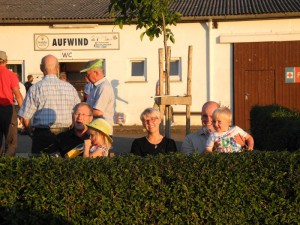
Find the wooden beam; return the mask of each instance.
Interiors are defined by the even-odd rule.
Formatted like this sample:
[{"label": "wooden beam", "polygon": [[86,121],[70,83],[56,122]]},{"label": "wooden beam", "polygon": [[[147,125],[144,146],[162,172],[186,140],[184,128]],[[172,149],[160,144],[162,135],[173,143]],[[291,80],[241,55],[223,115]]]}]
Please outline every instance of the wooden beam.
[{"label": "wooden beam", "polygon": [[192,104],[192,100],[191,96],[160,96],[155,98],[157,98],[158,105],[190,105]]}]

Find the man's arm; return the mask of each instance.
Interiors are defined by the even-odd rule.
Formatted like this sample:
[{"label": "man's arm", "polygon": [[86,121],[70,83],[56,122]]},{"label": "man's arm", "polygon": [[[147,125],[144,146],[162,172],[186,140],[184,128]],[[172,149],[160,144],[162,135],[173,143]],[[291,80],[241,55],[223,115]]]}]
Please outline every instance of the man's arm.
[{"label": "man's arm", "polygon": [[184,154],[188,154],[187,155],[194,153],[192,152],[195,152],[195,150],[193,146],[192,140],[188,137],[190,136],[186,136],[183,142],[182,143],[181,149],[180,152]]},{"label": "man's arm", "polygon": [[18,103],[19,107],[21,107],[23,103],[23,98],[19,88],[18,87],[14,87],[12,90],[14,95],[15,95],[15,97]]},{"label": "man's arm", "polygon": [[93,111],[93,117],[103,117],[103,112],[99,110],[94,108]]},{"label": "man's arm", "polygon": [[20,117],[20,122],[22,123],[23,127],[25,127],[27,130],[30,137],[32,134],[32,128],[30,122],[30,120],[22,117]]}]

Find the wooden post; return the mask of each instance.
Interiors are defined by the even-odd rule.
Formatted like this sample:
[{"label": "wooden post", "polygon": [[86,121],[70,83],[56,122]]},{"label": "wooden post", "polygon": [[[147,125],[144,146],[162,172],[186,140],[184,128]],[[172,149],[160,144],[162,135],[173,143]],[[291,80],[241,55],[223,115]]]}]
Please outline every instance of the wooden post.
[{"label": "wooden post", "polygon": [[[164,82],[163,81],[164,69],[163,71],[164,65],[164,56],[163,50],[161,47],[159,50],[159,96],[164,96],[163,89]],[[164,121],[165,105],[163,105],[159,104],[159,110],[161,113],[162,118],[161,118],[160,131],[161,134],[165,133],[164,126]]]},{"label": "wooden post", "polygon": [[[165,68],[165,93],[166,95],[170,95],[170,84],[169,80],[170,72],[170,64],[171,52],[171,48],[169,45],[167,48],[166,54],[167,53],[166,57]],[[166,105],[165,112],[166,123],[165,130],[165,136],[170,138],[171,136],[170,128],[171,123],[170,118],[170,105]]]},{"label": "wooden post", "polygon": [[[187,96],[190,96],[191,98],[191,87],[192,63],[192,59],[193,47],[191,46],[189,46],[188,53],[188,63],[187,80]],[[190,122],[191,124],[190,117],[190,113],[191,115],[190,108],[191,107],[190,105],[186,105],[186,135],[190,133]]]}]

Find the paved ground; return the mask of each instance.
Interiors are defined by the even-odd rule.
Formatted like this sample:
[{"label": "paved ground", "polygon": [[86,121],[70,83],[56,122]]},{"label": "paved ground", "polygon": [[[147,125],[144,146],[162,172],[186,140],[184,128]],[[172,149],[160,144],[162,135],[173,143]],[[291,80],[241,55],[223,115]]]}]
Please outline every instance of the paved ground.
[{"label": "paved ground", "polygon": [[[112,152],[113,152],[117,154],[129,152],[131,147],[132,141],[136,138],[142,137],[146,134],[141,126],[116,126],[118,127],[114,127],[114,139]],[[22,157],[26,157],[30,155],[31,149],[31,139],[29,136],[25,135],[18,135],[18,139],[17,156]],[[173,138],[176,142],[178,150],[179,149],[185,136],[185,127],[183,126],[175,126],[171,128],[171,138]],[[191,132],[197,131],[196,130],[200,127],[195,126],[191,127]]]}]

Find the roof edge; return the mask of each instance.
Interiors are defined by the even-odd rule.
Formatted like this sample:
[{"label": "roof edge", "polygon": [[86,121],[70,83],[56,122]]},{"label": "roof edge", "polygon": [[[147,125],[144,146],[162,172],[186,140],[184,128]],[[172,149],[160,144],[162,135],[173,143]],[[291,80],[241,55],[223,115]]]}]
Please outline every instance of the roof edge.
[{"label": "roof edge", "polygon": [[279,13],[259,14],[254,14],[248,15],[250,14],[238,15],[230,15],[214,16],[188,17],[186,16],[181,18],[181,22],[187,22],[206,21],[214,20],[217,21],[222,21],[241,20],[254,20],[267,19],[271,19],[286,18],[284,19],[291,18],[300,17],[300,12],[292,12],[290,13]]},{"label": "roof edge", "polygon": [[[264,19],[293,18],[300,17],[300,12],[291,12],[287,13],[282,13],[260,14],[255,14],[233,15],[211,16],[187,16],[181,17],[180,23],[208,21],[212,20],[219,21],[245,20],[257,20]],[[12,18],[14,19],[0,19],[0,26],[11,25],[46,25],[59,24],[68,23],[72,24],[76,23],[80,24],[87,23],[92,23],[112,25],[114,24],[114,18],[109,18],[87,19],[32,19]]]}]

